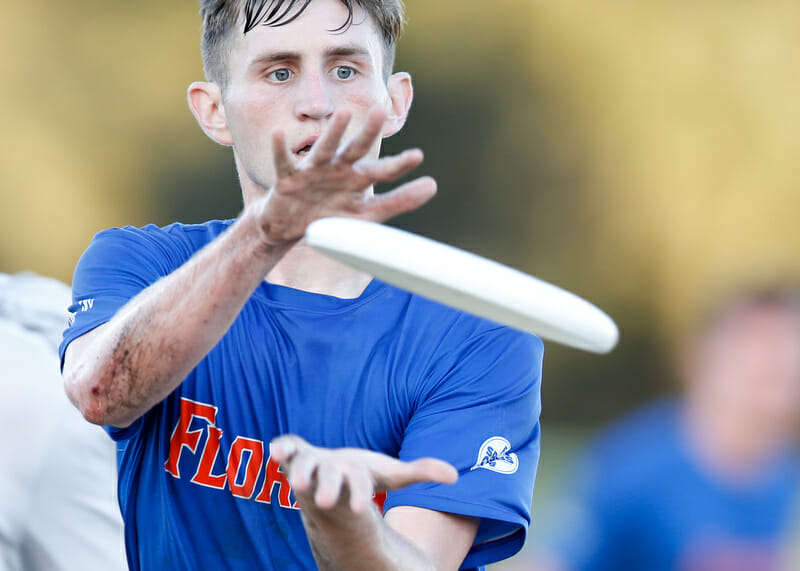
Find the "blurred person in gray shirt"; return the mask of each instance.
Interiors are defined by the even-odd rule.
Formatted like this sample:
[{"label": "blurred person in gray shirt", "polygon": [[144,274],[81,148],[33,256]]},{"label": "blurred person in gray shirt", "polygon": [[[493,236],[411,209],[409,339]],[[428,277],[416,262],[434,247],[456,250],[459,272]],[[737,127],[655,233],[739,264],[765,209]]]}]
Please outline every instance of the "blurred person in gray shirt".
[{"label": "blurred person in gray shirt", "polygon": [[67,308],[71,300],[70,288],[58,281],[28,273],[14,275],[0,274],[0,443],[0,571],[33,570],[115,571],[127,568],[124,555],[122,523],[116,498],[116,472],[113,443],[101,428],[87,423],[67,399],[59,370],[57,347],[68,318]]}]

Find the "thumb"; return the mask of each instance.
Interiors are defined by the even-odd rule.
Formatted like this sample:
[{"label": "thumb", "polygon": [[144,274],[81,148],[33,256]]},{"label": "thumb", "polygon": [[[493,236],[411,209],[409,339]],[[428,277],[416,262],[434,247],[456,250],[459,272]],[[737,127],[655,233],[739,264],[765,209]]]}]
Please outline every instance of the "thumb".
[{"label": "thumb", "polygon": [[419,481],[428,481],[449,484],[455,483],[459,478],[458,471],[452,465],[444,461],[433,458],[421,458],[410,463],[410,464],[420,479]]},{"label": "thumb", "polygon": [[400,462],[395,470],[386,475],[382,480],[376,483],[377,488],[389,490],[402,488],[415,483],[424,482],[433,482],[447,484],[455,483],[458,479],[458,472],[451,464],[434,458],[423,458],[409,462]]}]

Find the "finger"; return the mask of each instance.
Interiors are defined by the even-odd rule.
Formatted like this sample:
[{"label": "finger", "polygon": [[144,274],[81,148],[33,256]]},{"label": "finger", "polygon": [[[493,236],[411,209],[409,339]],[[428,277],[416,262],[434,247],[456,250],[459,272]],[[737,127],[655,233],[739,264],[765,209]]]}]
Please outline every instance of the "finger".
[{"label": "finger", "polygon": [[351,113],[347,110],[342,110],[335,113],[328,127],[314,144],[311,151],[311,159],[313,164],[318,165],[327,163],[331,161],[335,155],[341,143],[342,138],[351,119]]},{"label": "finger", "polygon": [[367,473],[361,470],[349,472],[347,476],[347,484],[349,488],[350,499],[349,499],[351,511],[356,515],[365,513],[373,499],[375,491],[373,483]]},{"label": "finger", "polygon": [[342,487],[344,479],[342,472],[338,467],[330,465],[326,465],[317,469],[317,487],[314,497],[314,501],[319,508],[324,509],[329,509],[334,507],[337,503],[342,493]]},{"label": "finger", "polygon": [[305,440],[295,435],[289,434],[274,438],[270,443],[269,448],[271,457],[280,464],[290,461],[293,456],[302,448],[311,446]]},{"label": "finger", "polygon": [[458,472],[453,466],[446,462],[432,458],[424,458],[409,462],[399,462],[384,472],[377,484],[379,488],[389,490],[402,488],[418,482],[433,482],[447,484],[455,483],[458,478]]},{"label": "finger", "polygon": [[421,164],[424,158],[422,151],[418,149],[410,149],[398,155],[387,157],[376,160],[366,160],[356,163],[354,167],[357,171],[369,177],[377,182],[388,182],[396,179],[409,172]]},{"label": "finger", "polygon": [[436,194],[437,188],[435,180],[430,177],[422,177],[400,186],[391,191],[373,196],[367,199],[361,208],[361,212],[359,217],[376,222],[383,222],[397,215],[417,209],[430,200]]},{"label": "finger", "polygon": [[286,142],[285,134],[280,130],[277,129],[272,132],[272,138],[273,160],[276,174],[278,178],[291,176],[295,172],[294,165],[291,155]]},{"label": "finger", "polygon": [[381,134],[384,123],[386,120],[386,114],[384,110],[380,108],[373,108],[369,113],[365,124],[360,133],[355,136],[354,139],[347,144],[340,154],[341,161],[353,163],[364,157],[374,146]]},{"label": "finger", "polygon": [[435,458],[422,458],[409,463],[416,481],[423,481],[436,482],[446,484],[453,484],[458,480],[459,474],[455,467],[449,463]]},{"label": "finger", "polygon": [[315,475],[319,476],[318,472],[319,464],[318,456],[308,452],[304,453],[302,452],[295,455],[290,462],[287,470],[290,487],[297,493],[303,494],[311,491],[313,487]]}]

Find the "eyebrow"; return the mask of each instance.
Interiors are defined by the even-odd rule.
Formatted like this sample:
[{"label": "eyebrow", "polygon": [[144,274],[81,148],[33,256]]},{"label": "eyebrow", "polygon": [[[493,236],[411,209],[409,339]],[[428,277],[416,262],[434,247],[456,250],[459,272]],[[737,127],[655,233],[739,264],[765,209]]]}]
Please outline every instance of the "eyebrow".
[{"label": "eyebrow", "polygon": [[[278,51],[264,54],[255,58],[251,63],[250,66],[269,64],[284,61],[297,61],[302,59],[301,53],[294,51]],[[325,54],[326,57],[351,57],[353,56],[370,58],[370,51],[360,45],[350,44],[351,45],[336,46],[326,49]]]},{"label": "eyebrow", "polygon": [[325,55],[329,57],[333,56],[338,57],[356,56],[369,57],[370,53],[366,48],[356,45],[347,45],[343,46],[338,46],[327,49]]}]

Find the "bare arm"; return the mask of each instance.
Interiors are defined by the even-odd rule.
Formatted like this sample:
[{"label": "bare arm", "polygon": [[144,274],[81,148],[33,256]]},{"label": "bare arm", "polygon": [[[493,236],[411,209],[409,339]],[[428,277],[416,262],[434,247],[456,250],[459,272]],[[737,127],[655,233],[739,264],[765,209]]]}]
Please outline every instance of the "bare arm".
[{"label": "bare arm", "polygon": [[375,489],[398,489],[417,482],[427,481],[449,483],[456,482],[457,472],[450,464],[430,458],[404,462],[376,452],[357,449],[325,449],[312,446],[298,437],[291,435],[274,439],[270,452],[287,473],[300,505],[303,522],[317,563],[322,570],[349,569],[359,570],[458,569],[472,545],[478,529],[479,519],[407,506],[392,508],[383,519],[371,499]]},{"label": "bare arm", "polygon": [[283,248],[264,245],[255,215],[246,213],[222,236],[173,273],[152,285],[125,305],[109,322],[72,342],[65,355],[64,376],[68,395],[90,422],[124,427],[130,424],[170,393],[225,333],[251,293],[281,256]]},{"label": "bare arm", "polygon": [[295,165],[280,131],[273,134],[274,160],[277,176],[273,189],[247,206],[241,217],[228,230],[173,273],[150,286],[130,301],[106,324],[72,342],[65,355],[64,370],[65,385],[69,397],[91,423],[126,427],[172,392],[226,332],[251,294],[281,258],[302,236],[308,224],[321,217],[340,215],[381,221],[420,206],[435,194],[435,183],[429,178],[418,179],[380,196],[365,197],[364,191],[376,182],[395,180],[422,162],[421,151],[408,151],[397,156],[371,161],[362,159],[377,139],[386,116],[382,111],[374,110],[359,134],[347,145],[339,145],[350,118],[347,112],[338,113],[309,155]]}]

